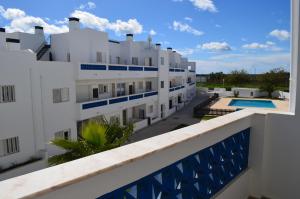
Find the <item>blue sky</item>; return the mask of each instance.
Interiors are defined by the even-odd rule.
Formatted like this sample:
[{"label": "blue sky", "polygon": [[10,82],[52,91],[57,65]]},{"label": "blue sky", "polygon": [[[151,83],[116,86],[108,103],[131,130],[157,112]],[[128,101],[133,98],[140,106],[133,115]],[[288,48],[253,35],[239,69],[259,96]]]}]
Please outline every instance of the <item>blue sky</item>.
[{"label": "blue sky", "polygon": [[1,0],[0,5],[0,27],[6,27],[8,32],[15,31],[32,32],[32,25],[44,25],[46,33],[57,33],[67,31],[67,17],[74,16],[81,18],[82,27],[88,27],[109,32],[110,39],[123,40],[126,33],[135,33],[135,40],[146,40],[149,34],[153,36],[153,41],[162,43],[163,47],[172,47],[197,63],[197,73],[206,73],[222,71],[227,72],[237,69],[245,69],[251,73],[261,73],[276,67],[283,67],[289,71],[290,55],[290,2],[286,0],[170,0],[110,0],[86,1],[82,0],[66,1],[52,0],[47,2],[38,0]]}]

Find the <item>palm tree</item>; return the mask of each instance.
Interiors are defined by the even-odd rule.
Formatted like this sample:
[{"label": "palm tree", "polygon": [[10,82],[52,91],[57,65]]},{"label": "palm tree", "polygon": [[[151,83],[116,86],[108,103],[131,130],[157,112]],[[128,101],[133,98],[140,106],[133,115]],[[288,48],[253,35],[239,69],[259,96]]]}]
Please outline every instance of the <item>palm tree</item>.
[{"label": "palm tree", "polygon": [[127,142],[129,138],[133,131],[133,125],[129,124],[125,126],[120,126],[118,121],[107,122],[104,118],[100,120],[91,120],[87,122],[84,126],[80,134],[80,137],[76,140],[55,139],[51,141],[51,143],[67,151],[66,153],[50,157],[48,161],[50,165],[55,165],[63,163],[77,159],[94,154],[107,150],[118,147]]}]

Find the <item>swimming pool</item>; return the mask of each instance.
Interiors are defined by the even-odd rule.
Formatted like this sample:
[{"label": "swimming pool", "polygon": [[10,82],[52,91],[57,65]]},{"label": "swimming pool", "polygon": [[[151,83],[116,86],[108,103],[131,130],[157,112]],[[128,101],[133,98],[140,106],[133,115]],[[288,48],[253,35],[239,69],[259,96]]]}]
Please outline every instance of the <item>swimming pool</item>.
[{"label": "swimming pool", "polygon": [[229,104],[229,106],[245,107],[249,107],[264,108],[276,108],[276,107],[272,101],[270,100],[245,100],[237,99],[233,99]]}]

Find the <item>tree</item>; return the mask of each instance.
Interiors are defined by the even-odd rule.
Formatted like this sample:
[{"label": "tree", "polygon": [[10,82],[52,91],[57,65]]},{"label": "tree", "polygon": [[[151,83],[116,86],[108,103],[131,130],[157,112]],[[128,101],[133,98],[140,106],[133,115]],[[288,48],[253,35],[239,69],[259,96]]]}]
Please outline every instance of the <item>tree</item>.
[{"label": "tree", "polygon": [[242,85],[246,83],[249,83],[251,78],[250,77],[250,76],[246,70],[242,69],[243,70],[235,70],[231,71],[230,75],[229,73],[226,79],[226,82],[230,83],[230,84],[238,86],[238,85]]},{"label": "tree", "polygon": [[107,150],[118,147],[122,145],[127,142],[129,138],[133,131],[133,126],[131,123],[125,126],[121,126],[117,121],[109,122],[103,119],[104,120],[91,120],[84,126],[79,138],[76,140],[54,139],[51,143],[61,148],[66,150],[66,153],[50,157],[48,161],[50,165],[55,165],[63,163],[77,159],[94,154]]},{"label": "tree", "polygon": [[268,97],[270,98],[272,97],[272,93],[275,91],[278,86],[287,86],[288,84],[287,78],[288,74],[283,68],[277,68],[270,70],[271,71],[265,73],[260,76],[260,90],[268,92]]}]

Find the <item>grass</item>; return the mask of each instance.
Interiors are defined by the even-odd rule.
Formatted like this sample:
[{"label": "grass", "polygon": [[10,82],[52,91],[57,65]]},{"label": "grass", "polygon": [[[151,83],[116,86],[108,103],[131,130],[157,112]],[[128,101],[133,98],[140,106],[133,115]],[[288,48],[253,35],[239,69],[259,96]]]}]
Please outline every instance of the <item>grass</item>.
[{"label": "grass", "polygon": [[[260,88],[260,84],[258,83],[238,84],[240,85],[226,84],[226,82],[223,86],[223,84],[213,83],[199,83],[198,81],[197,86],[197,87],[201,87],[214,88],[230,88],[234,87],[249,88]],[[287,91],[289,90],[289,87],[277,87],[276,90]]]}]

